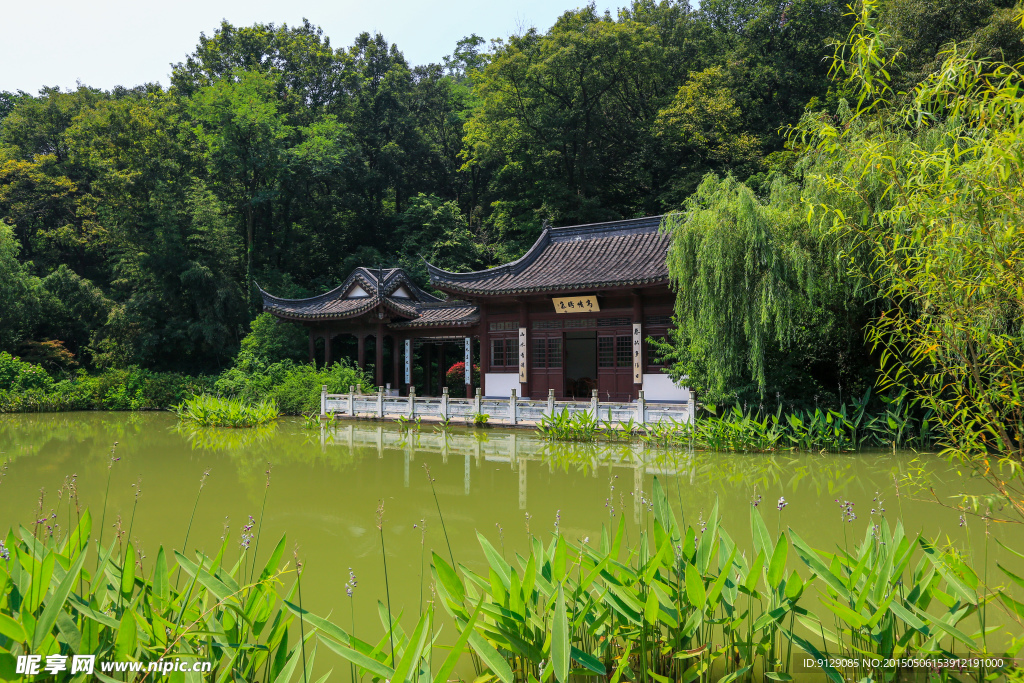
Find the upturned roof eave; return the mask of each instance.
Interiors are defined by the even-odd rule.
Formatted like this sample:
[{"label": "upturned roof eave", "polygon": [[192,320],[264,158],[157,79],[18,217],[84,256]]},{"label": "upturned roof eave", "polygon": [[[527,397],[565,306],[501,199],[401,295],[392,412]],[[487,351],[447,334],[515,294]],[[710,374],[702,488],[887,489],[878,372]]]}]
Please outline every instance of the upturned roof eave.
[{"label": "upturned roof eave", "polygon": [[582,283],[569,285],[561,284],[530,287],[520,287],[489,289],[461,286],[455,282],[437,282],[433,284],[440,290],[452,294],[457,294],[477,296],[510,296],[526,294],[567,292],[615,287],[624,287],[668,283],[669,278],[666,274],[664,277]]}]

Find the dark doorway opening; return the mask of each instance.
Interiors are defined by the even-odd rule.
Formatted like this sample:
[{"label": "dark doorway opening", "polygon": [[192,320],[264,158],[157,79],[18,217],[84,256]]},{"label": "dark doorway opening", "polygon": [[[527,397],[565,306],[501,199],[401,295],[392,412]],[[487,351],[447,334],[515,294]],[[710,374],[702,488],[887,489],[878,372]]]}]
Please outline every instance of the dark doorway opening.
[{"label": "dark doorway opening", "polygon": [[567,398],[581,400],[590,399],[593,389],[597,389],[597,332],[567,332],[565,336],[566,351],[565,384],[565,394]]}]

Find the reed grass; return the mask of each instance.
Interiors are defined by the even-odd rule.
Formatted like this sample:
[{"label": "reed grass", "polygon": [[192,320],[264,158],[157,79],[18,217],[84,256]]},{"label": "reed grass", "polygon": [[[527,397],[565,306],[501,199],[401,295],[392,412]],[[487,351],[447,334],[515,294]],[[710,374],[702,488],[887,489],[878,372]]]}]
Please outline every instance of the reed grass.
[{"label": "reed grass", "polygon": [[201,426],[240,428],[254,427],[268,424],[276,420],[281,415],[275,400],[249,401],[238,398],[226,398],[206,394],[202,394],[186,399],[172,409],[180,420]]}]

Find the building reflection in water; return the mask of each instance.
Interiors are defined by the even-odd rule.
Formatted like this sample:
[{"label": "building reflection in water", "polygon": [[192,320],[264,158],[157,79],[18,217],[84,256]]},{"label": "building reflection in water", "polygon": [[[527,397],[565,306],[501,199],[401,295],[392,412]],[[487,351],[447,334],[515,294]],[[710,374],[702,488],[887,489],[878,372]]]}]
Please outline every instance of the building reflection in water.
[{"label": "building reflection in water", "polygon": [[506,463],[518,474],[518,508],[526,511],[528,497],[528,465],[531,461],[547,465],[549,470],[573,470],[596,477],[599,469],[626,470],[633,472],[633,521],[639,523],[647,498],[644,491],[645,475],[661,475],[693,477],[693,453],[685,450],[655,449],[632,443],[554,443],[530,434],[494,430],[480,431],[425,426],[418,428],[396,429],[392,426],[351,424],[321,425],[320,444],[323,453],[332,447],[375,451],[378,458],[383,458],[385,450],[402,452],[404,461],[403,486],[409,488],[411,467],[417,452],[440,453],[443,463],[448,463],[450,456],[462,456],[464,463],[464,495],[469,496],[471,492],[471,466],[474,460],[479,467],[483,462]]}]

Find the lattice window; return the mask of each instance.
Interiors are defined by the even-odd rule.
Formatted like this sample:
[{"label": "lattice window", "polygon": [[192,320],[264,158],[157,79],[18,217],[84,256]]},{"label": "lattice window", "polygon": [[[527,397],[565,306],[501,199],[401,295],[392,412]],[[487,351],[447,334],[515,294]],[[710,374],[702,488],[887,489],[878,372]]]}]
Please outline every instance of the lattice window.
[{"label": "lattice window", "polygon": [[562,338],[552,338],[534,338],[533,345],[532,368],[562,368]]},{"label": "lattice window", "polygon": [[614,352],[615,342],[615,338],[610,336],[602,336],[598,338],[598,366],[604,368],[609,368],[614,367],[615,356]]},{"label": "lattice window", "polygon": [[548,354],[547,353],[547,339],[543,338],[533,338],[533,351],[532,366],[535,368],[543,368],[547,367]]},{"label": "lattice window", "polygon": [[563,320],[535,320],[532,324],[533,329],[544,330],[548,330],[563,329]]},{"label": "lattice window", "polygon": [[611,327],[626,326],[631,324],[631,319],[627,317],[619,317],[615,318],[602,318],[597,321],[597,327]]},{"label": "lattice window", "polygon": [[632,338],[629,336],[616,336],[616,367],[632,367]]},{"label": "lattice window", "polygon": [[517,330],[519,326],[518,321],[504,321],[500,322],[489,322],[489,331],[510,331]]},{"label": "lattice window", "polygon": [[651,326],[668,326],[671,322],[671,316],[667,315],[659,315],[657,316],[647,316],[645,322],[646,325]]},{"label": "lattice window", "polygon": [[491,366],[498,367],[518,366],[518,340],[513,338],[505,339],[491,339]]},{"label": "lattice window", "polygon": [[562,340],[559,336],[558,338],[549,338],[547,341],[547,352],[548,368],[562,368]]},{"label": "lattice window", "polygon": [[596,327],[596,318],[580,318],[578,319],[569,319],[564,321],[565,328],[587,328]]}]

